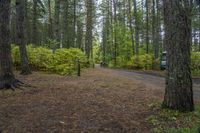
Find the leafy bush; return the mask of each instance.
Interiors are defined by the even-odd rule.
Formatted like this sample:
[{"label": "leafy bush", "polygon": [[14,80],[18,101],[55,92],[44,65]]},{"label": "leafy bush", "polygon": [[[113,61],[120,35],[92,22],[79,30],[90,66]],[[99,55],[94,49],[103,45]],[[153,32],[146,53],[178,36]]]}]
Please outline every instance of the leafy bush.
[{"label": "leafy bush", "polygon": [[148,70],[153,68],[153,55],[147,54],[143,55],[135,56],[133,58],[133,68],[136,69],[143,69]]},{"label": "leafy bush", "polygon": [[[27,52],[29,60],[30,67],[34,70],[39,70],[51,72],[54,72],[62,75],[71,74],[76,71],[77,63],[77,59],[79,58],[81,63],[81,67],[88,67],[89,64],[86,57],[83,52],[79,49],[72,48],[70,49],[57,49],[54,54],[53,51],[47,48],[41,47],[33,47],[32,45],[28,45],[27,48]],[[19,47],[13,45],[12,48],[12,54],[14,66],[17,68],[20,66]]]},{"label": "leafy bush", "polygon": [[200,52],[193,52],[191,58],[191,68],[193,75],[198,76],[196,75],[200,75]]}]

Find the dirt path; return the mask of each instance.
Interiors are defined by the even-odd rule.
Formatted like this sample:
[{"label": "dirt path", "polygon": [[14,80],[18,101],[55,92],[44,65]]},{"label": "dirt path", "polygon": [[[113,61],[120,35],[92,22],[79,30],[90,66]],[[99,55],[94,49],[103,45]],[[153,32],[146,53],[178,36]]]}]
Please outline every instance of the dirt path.
[{"label": "dirt path", "polygon": [[[149,86],[149,85],[157,88],[161,88],[163,91],[165,88],[165,78],[161,76],[158,76],[144,73],[140,72],[139,73],[125,70],[120,70],[108,69],[104,69],[104,71],[112,71],[112,72],[121,76],[124,76],[124,78],[130,79],[134,81],[141,82],[139,83],[144,84],[148,86]],[[193,84],[194,93],[194,97],[196,100],[200,100],[200,82],[199,80],[195,80],[195,82]],[[104,68],[100,68],[98,69],[102,69]]]},{"label": "dirt path", "polygon": [[156,79],[151,78],[147,80],[147,76],[143,76],[134,74],[134,75],[124,71],[125,72],[107,69],[95,68],[97,69],[91,69],[85,70],[80,78],[76,77],[65,77],[52,74],[36,73],[32,75],[25,77],[17,75],[17,78],[27,83],[30,83],[37,88],[27,88],[23,91],[19,90],[15,92],[7,91],[0,91],[0,132],[7,133],[70,133],[90,132],[94,133],[98,132],[107,133],[149,133],[153,127],[146,121],[151,114],[155,113],[150,106],[155,103],[161,103],[163,96],[162,84]]}]

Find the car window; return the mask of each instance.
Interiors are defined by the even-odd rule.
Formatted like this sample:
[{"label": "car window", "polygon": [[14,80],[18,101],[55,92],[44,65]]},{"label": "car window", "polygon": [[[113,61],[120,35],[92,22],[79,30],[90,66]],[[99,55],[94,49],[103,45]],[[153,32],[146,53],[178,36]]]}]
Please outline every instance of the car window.
[{"label": "car window", "polygon": [[162,58],[163,61],[166,61],[167,58],[166,55],[163,55]]}]

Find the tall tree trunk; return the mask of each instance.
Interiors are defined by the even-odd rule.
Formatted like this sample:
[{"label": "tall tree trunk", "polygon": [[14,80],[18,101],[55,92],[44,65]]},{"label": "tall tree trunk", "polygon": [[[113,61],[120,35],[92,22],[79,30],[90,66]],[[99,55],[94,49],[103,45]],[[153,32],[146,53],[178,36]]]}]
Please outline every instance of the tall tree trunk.
[{"label": "tall tree trunk", "polygon": [[151,6],[153,6],[152,11],[152,37],[153,47],[154,55],[154,59],[155,61],[158,57],[158,46],[159,48],[156,34],[156,26],[157,28],[156,21],[155,6],[155,0],[152,0],[153,5]]},{"label": "tall tree trunk", "polygon": [[197,37],[198,37],[197,33],[199,33],[196,31],[199,31],[195,28],[194,27],[193,34],[192,42],[194,45],[194,50],[195,52],[198,51],[198,41]]},{"label": "tall tree trunk", "polygon": [[133,54],[135,54],[135,49],[134,36],[134,32],[132,22],[132,15],[131,4],[131,0],[128,0],[128,17],[129,23],[130,35],[131,39],[132,47]]},{"label": "tall tree trunk", "polygon": [[76,0],[74,0],[74,11],[73,16],[74,14],[73,21],[73,47],[76,47],[76,27],[77,21],[76,23],[77,18],[76,14],[77,16],[76,11],[76,7],[77,9],[76,4]]},{"label": "tall tree trunk", "polygon": [[106,18],[103,18],[103,23],[102,36],[102,48],[103,58],[103,62],[107,61],[106,60],[106,52],[107,38],[107,31],[106,27],[107,29],[106,24],[107,20],[106,19],[108,18],[104,17]]},{"label": "tall tree trunk", "polygon": [[148,55],[149,51],[149,2],[148,1],[150,0],[146,0],[146,52]]},{"label": "tall tree trunk", "polygon": [[13,75],[12,64],[11,50],[10,39],[10,26],[9,28],[10,20],[10,11],[11,7],[10,6],[11,0],[1,0],[0,3],[0,39],[0,89],[9,88],[15,88],[15,87],[17,84],[18,80],[16,80],[14,74]]},{"label": "tall tree trunk", "polygon": [[156,49],[156,51],[157,55],[156,55],[158,58],[160,50],[162,50],[162,46],[161,43],[162,39],[161,32],[161,9],[160,0],[156,0],[156,7],[157,11],[156,18],[156,38],[155,36],[156,40],[156,46],[157,44]]},{"label": "tall tree trunk", "polygon": [[[142,8],[141,6],[142,10],[141,8],[142,12],[142,22],[141,22],[143,26],[145,24],[144,17],[144,12],[145,0],[141,0],[141,4]],[[140,30],[141,34],[141,44],[145,44],[145,38],[144,40],[145,36],[145,28],[141,28]]]},{"label": "tall tree trunk", "polygon": [[55,49],[60,47],[60,41],[61,37],[60,28],[60,8],[61,4],[59,3],[62,1],[58,0],[55,0],[55,17],[54,15],[55,21],[55,35],[54,35],[57,42],[58,42],[58,46],[55,46],[57,47],[53,50],[55,50]]},{"label": "tall tree trunk", "polygon": [[[199,27],[199,53],[200,51],[200,25]],[[200,23],[200,4],[199,6],[199,13],[198,11],[199,15],[199,18],[198,19]]]},{"label": "tall tree trunk", "polygon": [[192,82],[191,72],[190,68],[190,64],[191,60],[190,61],[191,52],[190,54],[191,46],[191,10],[190,6],[191,6],[188,0],[184,0],[180,2],[179,0],[164,0],[164,6],[165,28],[165,36],[166,40],[165,40],[167,52],[167,69],[166,86],[164,99],[163,103],[163,107],[177,110],[182,111],[193,111],[194,109],[193,95]]},{"label": "tall tree trunk", "polygon": [[93,1],[91,0],[86,0],[86,10],[87,8],[86,15],[87,13],[86,20],[86,30],[85,45],[85,51],[88,59],[90,58],[91,54],[92,43],[93,39],[92,35],[93,25],[92,19],[93,5]]},{"label": "tall tree trunk", "polygon": [[69,1],[67,0],[62,2],[64,3],[63,7],[64,9],[63,10],[63,26],[62,30],[63,38],[62,37],[63,47],[66,48],[70,48],[71,44],[69,42],[69,33],[70,35],[69,30]]},{"label": "tall tree trunk", "polygon": [[33,15],[32,30],[32,43],[35,45],[39,45],[38,42],[39,44],[38,40],[38,36],[37,21],[37,16],[38,18],[37,13],[37,0],[33,0]]},{"label": "tall tree trunk", "polygon": [[137,55],[139,55],[139,25],[138,18],[139,20],[137,10],[137,5],[136,0],[133,1],[134,5],[134,10],[135,24],[135,40],[136,44],[135,53]]},{"label": "tall tree trunk", "polygon": [[26,26],[25,31],[25,35],[26,43],[29,44],[32,42],[32,37],[31,33],[32,35],[30,20],[29,18],[30,10],[28,6],[28,0],[25,0],[25,19],[24,17],[25,21],[25,28]]},{"label": "tall tree trunk", "polygon": [[11,29],[11,34],[10,32],[11,39],[11,43],[15,44],[16,42],[16,16],[15,12],[11,10],[11,14],[10,18],[11,26],[10,25]]},{"label": "tall tree trunk", "polygon": [[117,0],[113,0],[114,15],[114,66],[118,65],[117,64],[117,32],[116,27],[118,26],[117,21]]},{"label": "tall tree trunk", "polygon": [[49,24],[48,31],[48,35],[50,39],[53,39],[53,26],[52,17],[51,4],[51,0],[48,0],[48,13],[49,17],[48,15],[49,22],[48,26]]},{"label": "tall tree trunk", "polygon": [[25,15],[25,0],[16,0],[16,21],[17,41],[16,41],[18,46],[19,44],[20,53],[21,69],[21,73],[22,75],[26,75],[31,74],[31,73],[28,61],[27,53],[26,48],[25,32],[24,28],[25,29],[24,25],[25,23],[24,19]]},{"label": "tall tree trunk", "polygon": [[77,46],[78,48],[83,50],[83,42],[82,44],[83,38],[83,25],[81,21],[77,21]]}]

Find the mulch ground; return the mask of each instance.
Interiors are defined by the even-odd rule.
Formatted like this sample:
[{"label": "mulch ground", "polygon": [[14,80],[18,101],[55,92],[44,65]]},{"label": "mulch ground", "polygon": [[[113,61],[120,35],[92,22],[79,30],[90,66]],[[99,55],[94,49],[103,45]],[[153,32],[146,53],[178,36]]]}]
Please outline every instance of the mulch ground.
[{"label": "mulch ground", "polygon": [[108,70],[98,69],[89,69],[84,71],[81,77],[71,76],[60,76],[53,74],[47,74],[39,72],[35,72],[29,76],[21,76],[17,74],[17,78],[26,83],[36,87],[29,87],[13,92],[9,90],[4,91],[0,91],[0,130],[4,133],[69,133],[67,132],[77,133],[81,132],[86,133],[94,132],[111,133],[149,133],[152,127],[147,121],[148,117],[153,113],[151,107],[152,103],[161,103],[163,96],[163,91],[160,89],[153,86],[146,86],[140,82],[133,82],[133,80],[127,79],[116,74]]}]

